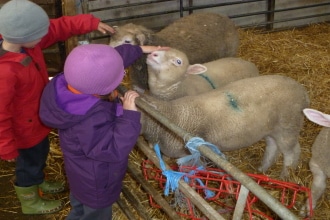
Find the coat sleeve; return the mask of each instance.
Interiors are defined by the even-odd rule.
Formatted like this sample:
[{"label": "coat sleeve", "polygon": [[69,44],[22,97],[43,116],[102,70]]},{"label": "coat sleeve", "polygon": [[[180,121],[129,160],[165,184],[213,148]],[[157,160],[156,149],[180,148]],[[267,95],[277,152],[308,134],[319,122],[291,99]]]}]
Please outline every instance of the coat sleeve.
[{"label": "coat sleeve", "polygon": [[0,158],[6,160],[15,159],[18,155],[18,151],[16,147],[15,138],[12,127],[12,120],[14,112],[13,106],[15,90],[15,86],[17,82],[15,75],[12,69],[8,69],[9,67],[3,65],[1,66],[0,83],[0,95],[1,99],[0,110]]},{"label": "coat sleeve", "polygon": [[124,67],[126,68],[133,64],[136,60],[142,56],[143,52],[140,46],[136,45],[127,44],[123,44],[114,48],[121,56],[124,62]]},{"label": "coat sleeve", "polygon": [[64,41],[71,37],[75,35],[79,35],[88,33],[92,31],[97,30],[100,19],[96,18],[91,14],[81,14],[73,16],[63,16],[59,18],[54,19],[50,19],[50,24],[48,33],[43,37],[40,43],[41,48],[46,48],[57,42]]}]

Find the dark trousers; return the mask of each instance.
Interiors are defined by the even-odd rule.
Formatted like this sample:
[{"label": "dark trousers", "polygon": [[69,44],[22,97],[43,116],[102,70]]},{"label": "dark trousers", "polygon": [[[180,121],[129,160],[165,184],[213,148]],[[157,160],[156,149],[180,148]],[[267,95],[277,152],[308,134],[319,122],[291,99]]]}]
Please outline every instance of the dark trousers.
[{"label": "dark trousers", "polygon": [[37,145],[27,149],[19,149],[19,155],[16,161],[16,172],[15,170],[16,177],[16,181],[15,185],[22,187],[28,187],[33,185],[37,185],[42,183],[44,179],[44,174],[43,170],[46,166],[46,162],[50,147],[48,136]]},{"label": "dark trousers", "polygon": [[112,206],[100,209],[94,209],[84,205],[76,199],[74,197],[71,193],[70,196],[70,203],[72,207],[70,212],[67,217],[66,220],[111,220],[112,218]]}]

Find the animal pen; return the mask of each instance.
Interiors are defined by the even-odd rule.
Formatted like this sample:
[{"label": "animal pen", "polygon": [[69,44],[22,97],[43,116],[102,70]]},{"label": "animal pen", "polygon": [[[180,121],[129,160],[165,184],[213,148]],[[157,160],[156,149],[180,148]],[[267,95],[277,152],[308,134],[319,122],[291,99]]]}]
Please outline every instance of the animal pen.
[{"label": "animal pen", "polygon": [[[207,144],[202,142],[198,149],[202,155],[212,161],[214,166],[201,169],[197,167],[184,167],[180,169],[175,165],[166,163],[148,144],[141,135],[131,156],[121,197],[114,206],[113,219],[251,219],[301,219],[300,210],[310,195],[311,174],[308,167],[310,156],[310,148],[320,128],[316,125],[305,120],[300,140],[302,150],[301,157],[297,170],[291,171],[289,179],[285,181],[277,180],[282,161],[280,157],[276,162],[276,166],[262,175],[255,168],[262,157],[264,142],[257,143],[250,147],[233,152],[224,152],[226,158],[215,153]],[[263,0],[228,0],[224,1],[210,0],[155,0],[151,1],[137,0],[124,1],[82,0],[54,0],[52,1],[34,1],[45,7],[51,5],[53,9],[46,12],[55,12],[54,17],[82,13],[91,13],[112,26],[133,23],[140,24],[156,31],[176,20],[191,13],[210,12],[224,14],[230,17],[239,28],[241,45],[237,56],[255,63],[260,71],[261,75],[278,74],[289,76],[305,86],[309,93],[312,107],[330,113],[329,101],[330,85],[329,71],[330,67],[330,0],[291,0],[287,1]],[[64,219],[69,211],[68,192],[58,195],[57,199],[64,199],[67,203],[62,211],[45,217],[21,215],[15,198],[9,201],[10,194],[14,195],[13,189],[6,187],[10,190],[0,193],[0,219]],[[87,35],[77,37],[46,51],[45,55],[54,54],[48,60],[54,67],[50,69],[53,75],[61,71],[65,55],[78,44],[93,43],[108,43],[111,36],[103,36],[97,33],[92,33]],[[65,179],[62,156],[56,131],[50,135],[52,145],[48,166],[48,175],[56,179]],[[137,99],[138,107],[149,113],[172,131],[187,141],[196,137],[188,133],[155,111],[143,100]],[[164,196],[164,190],[170,184],[163,173],[170,170],[186,173],[177,183],[180,193]],[[330,219],[329,199],[330,185],[328,180],[326,193],[312,214],[314,219]],[[1,161],[0,183],[3,189],[13,175],[13,168]],[[123,86],[129,87],[129,81],[125,80]]]}]

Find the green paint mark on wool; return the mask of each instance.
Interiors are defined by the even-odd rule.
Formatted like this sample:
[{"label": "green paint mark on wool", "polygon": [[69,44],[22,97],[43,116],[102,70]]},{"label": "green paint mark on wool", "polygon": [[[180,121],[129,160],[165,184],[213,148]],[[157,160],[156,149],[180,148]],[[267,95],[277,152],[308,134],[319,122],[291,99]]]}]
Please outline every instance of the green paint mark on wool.
[{"label": "green paint mark on wool", "polygon": [[200,76],[206,80],[210,85],[212,88],[212,89],[216,89],[216,87],[212,81],[207,75],[203,74],[199,74],[199,76]]},{"label": "green paint mark on wool", "polygon": [[240,111],[240,108],[239,108],[237,100],[236,100],[232,94],[228,93],[226,93],[226,95],[229,101],[229,105],[235,110]]}]

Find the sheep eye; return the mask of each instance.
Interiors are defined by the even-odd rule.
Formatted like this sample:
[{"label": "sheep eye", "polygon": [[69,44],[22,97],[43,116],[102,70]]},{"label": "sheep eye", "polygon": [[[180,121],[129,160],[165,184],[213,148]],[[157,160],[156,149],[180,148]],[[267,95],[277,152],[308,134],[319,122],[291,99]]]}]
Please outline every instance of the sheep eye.
[{"label": "sheep eye", "polygon": [[178,59],[175,60],[176,65],[182,65],[182,60]]}]

